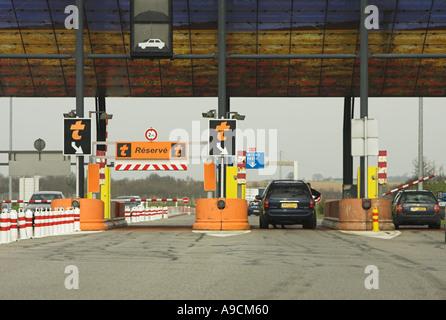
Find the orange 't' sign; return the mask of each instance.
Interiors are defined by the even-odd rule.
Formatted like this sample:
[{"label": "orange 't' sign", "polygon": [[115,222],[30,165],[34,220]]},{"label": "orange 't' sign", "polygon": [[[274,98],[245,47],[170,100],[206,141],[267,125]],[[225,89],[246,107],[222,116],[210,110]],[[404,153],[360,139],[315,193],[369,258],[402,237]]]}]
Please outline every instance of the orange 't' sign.
[{"label": "orange 't' sign", "polygon": [[209,122],[209,155],[215,156],[222,155],[235,155],[236,145],[236,120],[232,119],[210,119]]}]

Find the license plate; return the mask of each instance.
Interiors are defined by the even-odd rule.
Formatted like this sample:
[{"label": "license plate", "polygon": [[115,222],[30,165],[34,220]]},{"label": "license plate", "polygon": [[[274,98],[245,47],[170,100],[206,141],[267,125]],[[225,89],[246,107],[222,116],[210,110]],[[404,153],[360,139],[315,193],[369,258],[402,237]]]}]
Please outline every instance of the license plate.
[{"label": "license plate", "polygon": [[411,211],[426,211],[426,207],[411,207]]},{"label": "license plate", "polygon": [[282,203],[281,206],[283,208],[297,208],[297,203]]}]

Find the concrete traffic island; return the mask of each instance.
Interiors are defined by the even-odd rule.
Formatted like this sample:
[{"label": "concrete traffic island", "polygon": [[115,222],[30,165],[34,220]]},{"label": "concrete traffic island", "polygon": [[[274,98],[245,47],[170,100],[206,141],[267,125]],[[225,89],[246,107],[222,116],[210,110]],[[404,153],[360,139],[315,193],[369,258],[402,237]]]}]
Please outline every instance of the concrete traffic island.
[{"label": "concrete traffic island", "polygon": [[80,227],[81,231],[94,231],[107,230],[116,227],[114,221],[110,219],[104,219],[104,202],[98,199],[86,199],[83,198],[79,199],[53,199],[51,205],[52,209],[57,208],[65,208],[72,207],[73,200],[79,201],[80,217]]},{"label": "concrete traffic island", "polygon": [[250,230],[250,226],[248,222],[247,211],[247,203],[245,199],[208,198],[206,199],[198,199],[196,202],[196,221],[193,226],[193,230]]},{"label": "concrete traffic island", "polygon": [[347,230],[368,231],[373,230],[373,208],[376,206],[378,210],[378,221],[380,230],[394,230],[394,226],[392,218],[391,205],[391,199],[341,199],[339,200],[328,200],[325,202],[324,215],[322,226],[333,229],[342,230]]}]

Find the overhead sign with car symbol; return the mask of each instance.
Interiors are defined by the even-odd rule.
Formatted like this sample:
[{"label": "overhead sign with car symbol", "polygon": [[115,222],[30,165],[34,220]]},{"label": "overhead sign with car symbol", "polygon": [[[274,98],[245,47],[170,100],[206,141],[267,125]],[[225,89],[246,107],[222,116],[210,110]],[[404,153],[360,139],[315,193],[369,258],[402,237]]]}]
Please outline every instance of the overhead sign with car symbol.
[{"label": "overhead sign with car symbol", "polygon": [[171,58],[173,54],[172,11],[172,0],[130,0],[130,7],[131,16],[130,23],[130,44],[131,48],[130,55],[136,58]]}]

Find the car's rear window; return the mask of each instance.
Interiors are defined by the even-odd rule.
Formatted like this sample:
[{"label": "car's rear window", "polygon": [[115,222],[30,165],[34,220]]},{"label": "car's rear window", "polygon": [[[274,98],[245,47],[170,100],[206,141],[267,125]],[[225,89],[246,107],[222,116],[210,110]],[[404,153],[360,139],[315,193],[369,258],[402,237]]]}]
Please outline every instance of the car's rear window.
[{"label": "car's rear window", "polygon": [[307,187],[303,185],[275,185],[270,188],[270,189],[268,193],[268,197],[271,198],[292,198],[311,197],[310,193]]},{"label": "car's rear window", "polygon": [[34,194],[33,196],[32,194],[31,200],[50,200],[62,198],[60,194]]},{"label": "car's rear window", "polygon": [[414,194],[406,193],[402,195],[402,197],[401,202],[414,203],[431,203],[435,202],[435,198],[432,194],[426,193],[416,193]]}]

